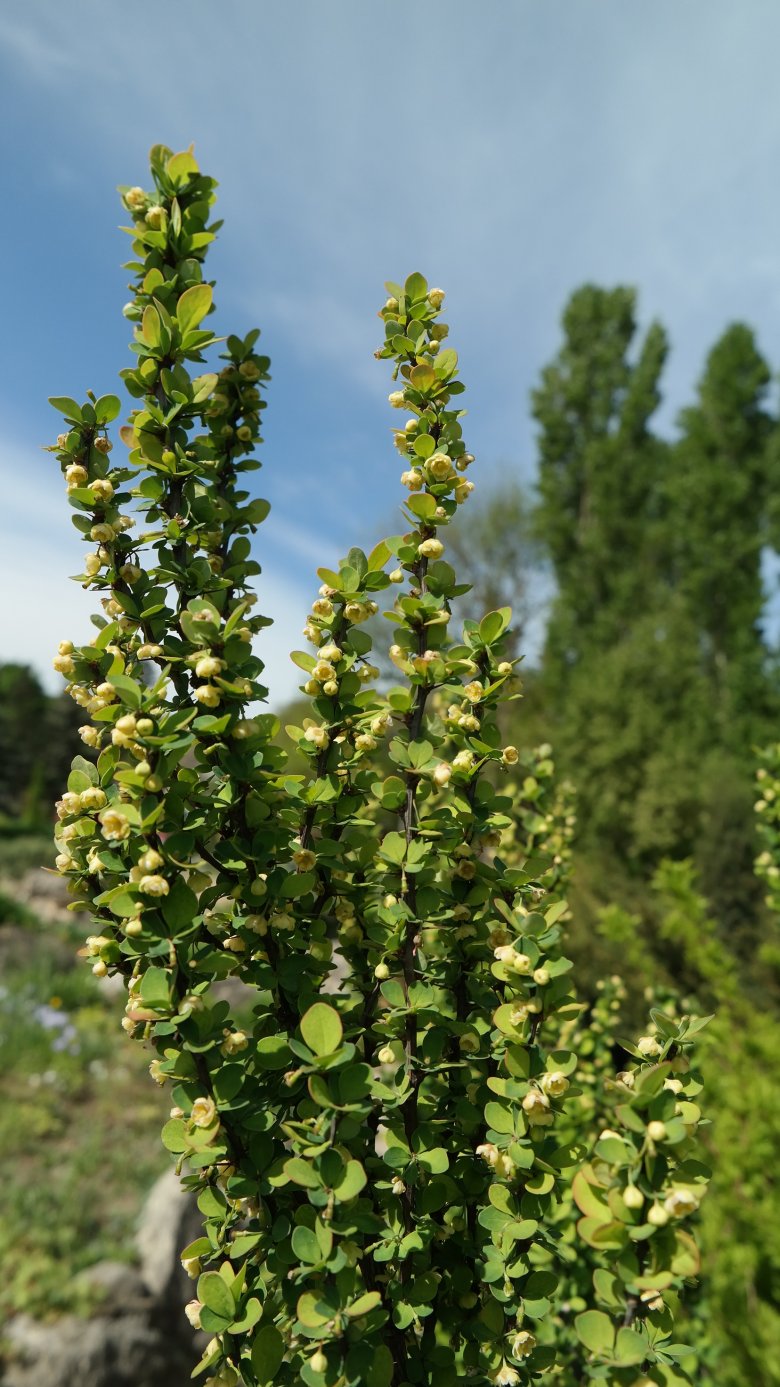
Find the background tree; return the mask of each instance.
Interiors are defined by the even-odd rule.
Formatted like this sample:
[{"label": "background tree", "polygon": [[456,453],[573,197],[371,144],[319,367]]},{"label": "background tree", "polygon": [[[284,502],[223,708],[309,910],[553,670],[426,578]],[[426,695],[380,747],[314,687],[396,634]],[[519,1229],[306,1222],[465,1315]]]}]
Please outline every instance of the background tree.
[{"label": "background tree", "polygon": [[27,666],[10,663],[0,666],[0,815],[6,819],[6,830],[18,827],[29,829],[45,826],[51,819],[51,801],[67,773],[72,757],[81,745],[77,730],[79,715],[65,695],[48,696],[34,671]]}]

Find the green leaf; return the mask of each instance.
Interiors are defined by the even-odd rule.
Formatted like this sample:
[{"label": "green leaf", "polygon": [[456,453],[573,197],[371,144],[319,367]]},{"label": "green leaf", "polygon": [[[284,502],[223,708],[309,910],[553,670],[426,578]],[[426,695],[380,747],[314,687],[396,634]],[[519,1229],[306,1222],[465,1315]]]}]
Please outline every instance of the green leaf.
[{"label": "green leaf", "polygon": [[304,1041],[316,1056],[325,1056],[333,1054],[341,1045],[343,1037],[343,1028],[338,1012],[328,1004],[319,1002],[310,1007],[301,1020],[300,1028]]},{"label": "green leaf", "polygon": [[198,1278],[197,1291],[198,1299],[214,1313],[224,1319],[228,1323],[233,1320],[235,1313],[235,1302],[231,1291],[219,1273],[212,1271],[207,1271]]},{"label": "green leaf", "polygon": [[171,181],[175,186],[180,187],[189,180],[190,176],[199,172],[198,163],[190,151],[183,151],[172,155],[168,160],[165,166],[165,171]]},{"label": "green leaf", "polygon": [[252,1369],[261,1387],[265,1387],[273,1381],[283,1360],[285,1349],[284,1341],[278,1329],[273,1325],[269,1324],[260,1329],[254,1337],[251,1354]]},{"label": "green leaf", "polygon": [[636,1365],[644,1361],[648,1350],[648,1340],[644,1335],[628,1327],[621,1327],[617,1333],[615,1348],[615,1357],[619,1363],[627,1365]]},{"label": "green leaf", "polygon": [[293,1182],[306,1188],[314,1189],[321,1188],[322,1183],[313,1166],[307,1161],[299,1157],[292,1157],[284,1163],[284,1172]]},{"label": "green leaf", "polygon": [[406,279],[404,287],[404,294],[410,304],[417,302],[427,297],[428,287],[427,281],[423,275],[418,272],[414,272]]},{"label": "green leaf", "polygon": [[183,334],[197,327],[206,315],[211,307],[213,298],[213,292],[211,286],[207,284],[198,284],[186,289],[179,299],[176,306],[176,317],[181,333]]},{"label": "green leaf", "polygon": [[256,1061],[261,1069],[274,1070],[285,1069],[293,1058],[285,1034],[261,1037],[256,1043],[255,1050]]},{"label": "green leaf", "polygon": [[161,341],[161,322],[159,314],[154,305],[148,304],[144,310],[142,319],[141,334],[144,343],[151,348],[158,347]]},{"label": "green leaf", "polygon": [[614,1328],[611,1319],[602,1311],[590,1310],[575,1316],[575,1327],[578,1338],[588,1350],[598,1356],[612,1353],[615,1336]]},{"label": "green leaf", "polygon": [[410,382],[414,389],[422,393],[427,393],[436,383],[436,375],[432,366],[425,364],[414,366],[410,374]]},{"label": "green leaf", "polygon": [[242,518],[252,525],[259,525],[265,520],[271,509],[270,502],[263,498],[256,498],[247,505],[244,509]]},{"label": "green leaf", "polygon": [[456,372],[458,364],[458,359],[457,352],[451,348],[447,348],[438,353],[435,359],[435,369],[437,377],[443,380],[450,378]]},{"label": "green leaf", "polygon": [[245,1333],[259,1321],[262,1315],[262,1306],[259,1300],[253,1297],[247,1301],[239,1319],[233,1321],[229,1327],[232,1334]]},{"label": "green leaf", "polygon": [[299,1298],[296,1309],[299,1320],[308,1328],[318,1329],[327,1322],[331,1315],[321,1313],[318,1307],[319,1302],[314,1294],[307,1292]]},{"label": "green leaf", "polygon": [[399,865],[404,861],[407,847],[405,837],[397,831],[391,831],[383,838],[380,849],[380,856],[385,860],[395,865]]},{"label": "green leaf", "polygon": [[431,456],[435,450],[435,440],[428,434],[421,434],[414,440],[414,451],[418,457],[424,460]]},{"label": "green leaf", "polygon": [[436,498],[428,492],[422,492],[410,496],[406,504],[409,511],[417,517],[426,520],[433,518],[435,514],[437,503]]},{"label": "green leaf", "polygon": [[115,395],[110,394],[99,397],[94,406],[96,415],[97,423],[101,425],[112,422],[119,415],[121,408],[121,400]]},{"label": "green leaf", "polygon": [[182,877],[177,877],[172,886],[168,896],[163,899],[161,908],[164,919],[173,932],[179,931],[186,928],[193,920],[198,910],[198,900],[194,892],[185,882]]},{"label": "green leaf", "polygon": [[494,1101],[490,1101],[486,1104],[484,1112],[487,1125],[497,1132],[507,1134],[514,1132],[514,1121],[511,1111],[503,1105]]},{"label": "green leaf", "polygon": [[511,609],[507,607],[488,613],[479,624],[479,636],[485,645],[490,645],[500,637],[508,626],[511,619]]},{"label": "green leaf", "polygon": [[166,969],[150,966],[142,976],[139,996],[143,1005],[151,1010],[168,1010],[170,1006],[170,996],[169,977]]},{"label": "green leaf", "polygon": [[366,1387],[389,1387],[393,1380],[394,1368],[394,1362],[390,1350],[384,1344],[375,1350],[372,1364],[366,1378]]},{"label": "green leaf", "polygon": [[78,423],[82,421],[82,413],[81,408],[76,401],[69,397],[49,397],[49,402],[55,410],[66,417],[69,421]]},{"label": "green leaf", "polygon": [[177,1154],[185,1151],[188,1147],[187,1135],[184,1121],[179,1118],[168,1120],[162,1130],[161,1137],[163,1144],[169,1151]]},{"label": "green leaf", "polygon": [[299,1225],[293,1230],[291,1242],[292,1250],[298,1260],[310,1265],[317,1265],[323,1258],[323,1253],[316,1234],[313,1230],[303,1225]]},{"label": "green leaf", "polygon": [[87,778],[90,785],[98,786],[99,780],[99,775],[96,766],[81,755],[76,755],[73,759],[71,765],[73,771],[77,771],[83,773]]},{"label": "green leaf", "polygon": [[449,1160],[448,1155],[445,1149],[440,1147],[436,1147],[419,1153],[417,1157],[418,1163],[431,1174],[441,1174],[447,1170],[449,1166]]},{"label": "green leaf", "polygon": [[367,563],[367,572],[373,572],[380,571],[385,565],[391,554],[391,550],[385,540],[381,540],[374,547],[368,556]]},{"label": "green leaf", "polygon": [[346,1166],[342,1178],[334,1188],[334,1193],[337,1199],[342,1202],[353,1198],[360,1193],[367,1183],[367,1177],[363,1167],[358,1160],[349,1160]]},{"label": "green leaf", "polygon": [[140,686],[132,679],[123,675],[109,675],[107,680],[116,690],[122,702],[133,710],[137,710],[141,705],[142,695]]},{"label": "green leaf", "polygon": [[381,1294],[375,1290],[364,1294],[351,1304],[347,1308],[346,1314],[350,1317],[358,1317],[366,1314],[381,1304]]}]

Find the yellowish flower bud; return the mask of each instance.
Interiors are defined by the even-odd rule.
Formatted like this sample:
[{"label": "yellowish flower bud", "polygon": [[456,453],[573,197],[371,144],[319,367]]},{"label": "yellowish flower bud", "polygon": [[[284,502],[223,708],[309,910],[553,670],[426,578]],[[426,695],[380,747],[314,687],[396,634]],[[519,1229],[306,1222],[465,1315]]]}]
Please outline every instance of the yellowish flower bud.
[{"label": "yellowish flower bud", "polygon": [[143,875],[138,885],[139,890],[145,894],[155,897],[161,897],[167,895],[170,889],[169,885],[166,879],[160,875],[156,874]]},{"label": "yellowish flower bud", "polygon": [[447,762],[442,762],[436,766],[432,774],[432,778],[435,784],[440,787],[446,786],[452,775],[452,768]]},{"label": "yellowish flower bud", "polygon": [[[419,492],[422,488],[424,484],[424,477],[421,471],[415,468],[402,472],[400,480],[402,485],[412,492]],[[402,578],[397,580],[402,582]]]},{"label": "yellowish flower bud", "polygon": [[103,544],[111,542],[115,537],[115,531],[113,526],[104,522],[99,522],[91,527],[90,532],[90,538],[94,541]]},{"label": "yellowish flower bud", "polygon": [[444,290],[435,287],[430,289],[427,296],[429,303],[434,310],[440,310],[446,296]]},{"label": "yellowish flower bud", "polygon": [[640,1209],[644,1204],[645,1200],[644,1196],[637,1186],[632,1184],[628,1184],[623,1192],[623,1200],[627,1208],[634,1210]]},{"label": "yellowish flower bud", "polygon": [[393,408],[402,408],[406,405],[406,400],[404,391],[397,390],[390,393],[388,397],[388,401]]},{"label": "yellowish flower bud", "polygon": [[390,971],[388,966],[385,962],[381,962],[374,967],[374,975],[377,980],[382,981],[388,979],[390,975]]},{"label": "yellowish flower bud", "polygon": [[208,684],[197,686],[193,692],[193,698],[206,707],[213,708],[219,706],[221,699],[221,692],[216,686]]},{"label": "yellowish flower bud", "polygon": [[533,1125],[548,1125],[554,1119],[550,1109],[550,1101],[546,1094],[537,1089],[532,1089],[523,1097],[522,1106],[529,1122]]},{"label": "yellowish flower bud", "polygon": [[451,459],[444,453],[436,451],[432,454],[425,464],[425,468],[428,475],[434,482],[441,483],[451,479],[454,470]]},{"label": "yellowish flower bud", "polygon": [[190,1114],[190,1121],[199,1128],[206,1128],[211,1126],[217,1117],[217,1110],[213,1099],[209,1097],[199,1097],[193,1103]]},{"label": "yellowish flower bud", "polygon": [[323,726],[311,725],[305,729],[304,736],[304,740],[308,742],[317,748],[322,749],[328,746],[330,740],[328,732]]},{"label": "yellowish flower bud", "polygon": [[206,655],[199,658],[195,665],[195,673],[198,678],[209,679],[219,674],[224,667],[224,661],[212,655]]},{"label": "yellowish flower bud", "polygon": [[142,188],[137,186],[129,188],[124,195],[124,201],[127,208],[132,212],[137,212],[143,210],[147,203],[147,196]]},{"label": "yellowish flower bud", "polygon": [[663,1227],[669,1222],[669,1214],[662,1204],[654,1203],[647,1213],[647,1222],[656,1227]]},{"label": "yellowish flower bud", "polygon": [[519,754],[517,748],[511,745],[504,748],[502,752],[502,761],[504,765],[513,765],[517,763],[519,758]]},{"label": "yellowish flower bud", "polygon": [[656,1058],[662,1054],[662,1046],[655,1037],[647,1035],[638,1038],[636,1049],[646,1058]]},{"label": "yellowish flower bud", "polygon": [[320,659],[315,664],[312,670],[312,678],[320,682],[334,678],[336,672],[334,666],[326,659]]},{"label": "yellowish flower bud", "polygon": [[111,808],[104,810],[99,816],[103,836],[109,841],[119,842],[127,838],[130,833],[130,824],[124,813],[117,809]]},{"label": "yellowish flower bud", "polygon": [[473,752],[468,749],[463,749],[457,753],[452,762],[452,769],[459,772],[468,773],[473,770],[475,760]]},{"label": "yellowish flower bud", "polygon": [[111,482],[107,479],[97,479],[89,484],[89,489],[93,494],[96,500],[103,502],[108,502],[113,496],[114,492],[114,488]]},{"label": "yellowish flower bud", "polygon": [[664,1201],[664,1207],[671,1216],[679,1218],[692,1214],[698,1209],[699,1202],[692,1190],[679,1188],[671,1191]]},{"label": "yellowish flower bud", "polygon": [[[351,601],[346,603],[344,610],[344,615],[348,621],[355,623],[359,623],[367,619],[369,615],[373,614],[372,609],[372,604]],[[373,612],[377,608],[373,606]]]},{"label": "yellowish flower bud", "polygon": [[666,1126],[663,1121],[653,1120],[647,1124],[647,1134],[650,1140],[654,1142],[662,1142],[666,1136]]},{"label": "yellowish flower bud", "polygon": [[292,859],[298,869],[299,872],[307,872],[313,869],[316,863],[316,856],[311,850],[305,849],[300,849],[292,854]]},{"label": "yellowish flower bud", "polygon": [[185,1315],[193,1329],[198,1330],[201,1328],[201,1317],[202,1303],[197,1299],[193,1299],[186,1304],[184,1308]]},{"label": "yellowish flower bud", "polygon": [[544,1093],[551,1097],[561,1097],[567,1090],[569,1086],[569,1079],[560,1071],[550,1071],[542,1076],[540,1080],[540,1085]]},{"label": "yellowish flower bud", "polygon": [[520,1330],[514,1337],[512,1341],[512,1353],[515,1358],[523,1358],[530,1355],[536,1346],[537,1341],[534,1335],[530,1331]]},{"label": "yellowish flower bud", "polygon": [[444,551],[444,544],[437,538],[432,537],[422,541],[417,547],[417,552],[419,556],[435,560],[440,558]]}]

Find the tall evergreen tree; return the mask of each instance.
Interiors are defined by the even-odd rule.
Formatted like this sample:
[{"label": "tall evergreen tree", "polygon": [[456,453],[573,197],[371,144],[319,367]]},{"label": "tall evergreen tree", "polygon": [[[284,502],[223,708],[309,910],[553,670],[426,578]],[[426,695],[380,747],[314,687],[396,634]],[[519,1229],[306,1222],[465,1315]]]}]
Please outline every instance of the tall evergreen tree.
[{"label": "tall evergreen tree", "polygon": [[563,316],[564,344],[534,395],[534,413],[540,428],[539,530],[552,559],[558,589],[544,652],[542,679],[562,760],[579,788],[583,849],[621,860],[635,872],[646,873],[663,855],[696,856],[712,904],[721,921],[732,926],[757,909],[751,862],[750,767],[753,746],[767,737],[777,696],[762,634],[761,554],[768,535],[768,442],[774,425],[765,405],[770,373],[747,327],[730,326],[710,353],[694,405],[681,413],[679,439],[671,445],[653,435],[650,421],[659,397],[667,339],[656,324],[638,341],[633,290],[584,287],[574,294]]},{"label": "tall evergreen tree", "polygon": [[733,324],[725,331],[708,356],[695,405],[681,412],[679,437],[668,479],[668,513],[674,548],[674,580],[685,599],[700,636],[701,657],[717,701],[720,718],[720,739],[744,752],[746,738],[758,739],[767,729],[761,725],[771,705],[761,621],[764,599],[760,556],[767,541],[768,472],[766,447],[774,423],[764,406],[771,377],[769,367],[757,349],[752,331],[743,324]]}]

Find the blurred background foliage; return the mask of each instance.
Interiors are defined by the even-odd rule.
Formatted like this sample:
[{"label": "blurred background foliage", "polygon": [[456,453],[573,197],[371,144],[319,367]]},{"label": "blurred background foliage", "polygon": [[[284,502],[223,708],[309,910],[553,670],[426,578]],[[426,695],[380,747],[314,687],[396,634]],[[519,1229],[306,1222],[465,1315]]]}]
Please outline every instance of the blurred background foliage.
[{"label": "blurred background foliage", "polygon": [[[456,617],[513,606],[518,654],[525,651],[519,699],[507,708],[506,739],[524,750],[548,741],[577,801],[571,949],[583,998],[595,1007],[605,979],[621,974],[625,1032],[643,1023],[649,996],[676,994],[680,1006],[717,1013],[702,1042],[714,1180],[702,1214],[705,1274],[688,1329],[701,1348],[701,1381],[724,1387],[780,1384],[780,1207],[776,1174],[780,1135],[780,893],[780,838],[773,819],[780,756],[759,750],[780,739],[780,670],[770,632],[775,599],[765,580],[780,539],[780,427],[770,371],[747,325],[728,325],[704,363],[694,401],[681,412],[672,438],[654,428],[669,341],[660,323],[638,332],[634,290],[587,285],[574,292],[564,312],[561,349],[541,371],[532,402],[538,442],[537,486],[524,489],[509,468],[493,486],[482,487],[450,534],[448,555],[472,586]],[[156,1149],[160,1105],[120,1034],[113,1006],[86,972],[73,973],[76,932],[59,917],[43,920],[18,884],[48,857],[53,801],[61,791],[72,755],[83,750],[76,731],[81,714],[66,696],[48,697],[31,669],[0,665],[0,942],[3,971],[0,1012],[1,1157],[20,1183],[3,1246],[24,1243],[25,1257],[0,1277],[7,1308],[49,1313],[63,1308],[58,1262],[78,1270],[79,1254],[120,1256],[141,1189],[164,1164]],[[132,1150],[123,1138],[116,1169],[104,1169],[105,1202],[90,1203],[88,1228],[77,1182],[95,1164],[94,1141],[128,1102],[138,1114]],[[756,768],[762,774],[758,829],[754,812]],[[294,705],[282,713],[282,723],[296,721]],[[105,1066],[119,1081],[105,1084]]]}]

